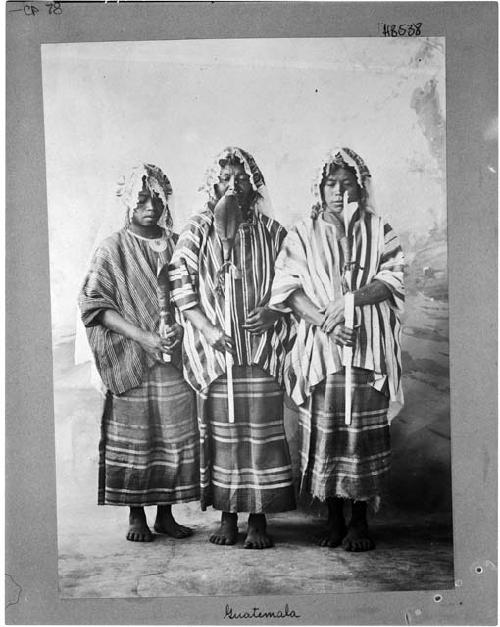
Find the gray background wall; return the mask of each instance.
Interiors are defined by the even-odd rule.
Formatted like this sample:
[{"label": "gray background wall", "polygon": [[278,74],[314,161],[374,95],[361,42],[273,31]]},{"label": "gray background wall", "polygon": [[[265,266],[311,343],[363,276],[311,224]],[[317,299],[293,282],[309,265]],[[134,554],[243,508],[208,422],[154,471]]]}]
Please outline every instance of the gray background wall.
[{"label": "gray background wall", "polygon": [[[203,205],[197,190],[216,153],[227,144],[241,145],[253,154],[265,174],[276,218],[287,227],[308,213],[311,203],[310,184],[327,150],[337,144],[349,145],[361,154],[372,171],[376,201],[380,211],[400,235],[407,258],[408,303],[404,323],[404,352],[406,407],[394,423],[394,503],[404,509],[451,512],[445,170],[445,39],[328,38],[324,39],[280,39],[49,44],[42,47],[53,341],[55,346],[72,341],[75,330],[77,292],[95,241],[123,223],[123,209],[114,199],[114,186],[120,175],[140,159],[159,164],[173,181],[176,228]],[[287,421],[293,457],[297,455],[296,412],[288,411]],[[65,441],[56,430],[60,454],[70,455],[73,439]],[[81,387],[89,386],[88,371],[81,370]],[[76,430],[85,426],[68,416]],[[86,339],[76,349],[85,353]]]}]

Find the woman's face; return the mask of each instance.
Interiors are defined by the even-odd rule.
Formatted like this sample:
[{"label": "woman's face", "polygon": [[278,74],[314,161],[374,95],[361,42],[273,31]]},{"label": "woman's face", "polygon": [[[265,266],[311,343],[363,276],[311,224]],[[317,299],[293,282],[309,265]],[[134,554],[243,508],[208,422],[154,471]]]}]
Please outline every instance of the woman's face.
[{"label": "woman's face", "polygon": [[157,224],[163,212],[163,202],[159,199],[141,191],[138,196],[138,203],[132,214],[132,222],[139,226],[153,226]]},{"label": "woman's face", "polygon": [[249,177],[245,171],[243,165],[238,164],[236,165],[226,165],[222,167],[219,177],[219,181],[215,186],[217,197],[220,198],[228,192],[233,192],[236,194],[240,207],[244,209],[248,209],[253,193],[252,185]]},{"label": "woman's face", "polygon": [[343,210],[343,201],[345,192],[347,192],[349,202],[355,202],[360,200],[360,189],[355,175],[349,170],[339,167],[327,176],[324,183],[323,192],[324,201],[327,211],[331,211],[340,214]]}]

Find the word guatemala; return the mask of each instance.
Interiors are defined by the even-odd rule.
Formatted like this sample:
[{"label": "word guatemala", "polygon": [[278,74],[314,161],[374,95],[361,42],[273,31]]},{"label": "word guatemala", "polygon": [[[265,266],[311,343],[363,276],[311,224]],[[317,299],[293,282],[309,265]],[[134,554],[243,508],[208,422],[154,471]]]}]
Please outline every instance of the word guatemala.
[{"label": "word guatemala", "polygon": [[290,610],[288,604],[286,604],[284,609],[275,611],[260,611],[261,608],[255,607],[251,610],[239,612],[234,612],[232,607],[226,604],[224,619],[235,619],[280,618],[301,618],[294,610]]}]

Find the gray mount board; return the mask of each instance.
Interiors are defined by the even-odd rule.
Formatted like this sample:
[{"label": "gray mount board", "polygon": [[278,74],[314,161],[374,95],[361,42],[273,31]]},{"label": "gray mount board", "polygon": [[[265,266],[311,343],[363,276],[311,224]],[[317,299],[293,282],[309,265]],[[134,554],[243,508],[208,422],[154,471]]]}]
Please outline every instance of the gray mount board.
[{"label": "gray mount board", "polygon": [[[451,399],[454,545],[456,586],[454,590],[359,594],[303,595],[287,598],[231,597],[231,604],[240,611],[257,606],[268,609],[290,607],[301,617],[287,619],[286,624],[494,624],[496,620],[497,563],[496,448],[497,437],[496,372],[497,295],[496,240],[497,212],[497,139],[488,139],[487,130],[497,115],[497,4],[488,2],[404,3],[128,3],[63,3],[60,16],[44,2],[6,4],[7,53],[6,224],[6,623],[11,624],[219,624],[234,622],[223,618],[227,599],[216,597],[60,600],[58,593],[51,331],[43,111],[40,48],[41,43],[211,38],[294,37],[380,37],[382,24],[423,23],[422,35],[446,38],[448,248],[449,254]],[[443,595],[440,602],[433,600],[436,593]]]}]

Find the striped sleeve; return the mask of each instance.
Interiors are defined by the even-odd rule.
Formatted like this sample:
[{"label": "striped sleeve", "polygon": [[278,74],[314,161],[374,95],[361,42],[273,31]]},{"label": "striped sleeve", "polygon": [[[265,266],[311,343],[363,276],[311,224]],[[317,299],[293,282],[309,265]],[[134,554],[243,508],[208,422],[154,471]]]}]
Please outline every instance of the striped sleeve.
[{"label": "striped sleeve", "polygon": [[169,265],[170,294],[172,300],[180,311],[184,311],[192,308],[199,304],[199,298],[197,287],[199,280],[199,261],[200,245],[202,237],[202,226],[199,221],[191,218],[186,229],[181,233]]},{"label": "striped sleeve", "polygon": [[96,251],[91,263],[90,269],[84,281],[79,297],[79,305],[81,313],[81,318],[85,327],[91,327],[100,324],[98,317],[102,311],[110,309],[119,311],[119,303],[117,302],[116,283],[116,279],[113,275],[112,268],[112,262],[110,251],[105,246],[101,246]]},{"label": "striped sleeve", "polygon": [[287,230],[282,225],[278,225],[276,230],[275,241],[275,246],[278,253],[279,253],[286,238],[287,234]]},{"label": "striped sleeve", "polygon": [[380,259],[379,267],[374,279],[384,283],[391,290],[391,298],[389,303],[392,308],[401,313],[404,309],[405,294],[404,281],[404,268],[405,260],[398,236],[389,224],[384,224],[384,244],[382,253]]},{"label": "striped sleeve", "polygon": [[292,312],[291,308],[287,306],[286,301],[293,292],[302,287],[304,274],[305,255],[304,246],[296,229],[292,228],[286,235],[275,263],[275,272],[269,304],[269,307],[275,310],[285,312]]}]

